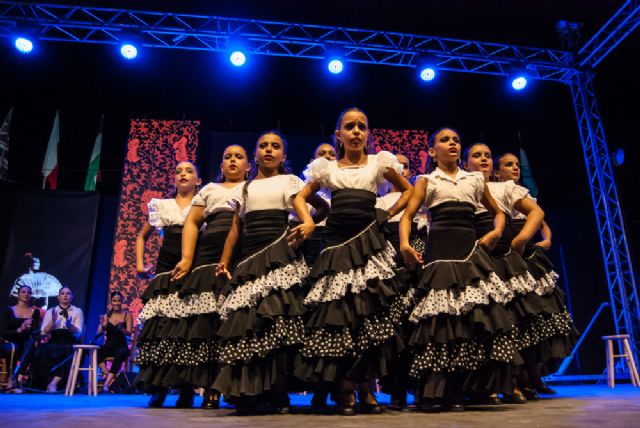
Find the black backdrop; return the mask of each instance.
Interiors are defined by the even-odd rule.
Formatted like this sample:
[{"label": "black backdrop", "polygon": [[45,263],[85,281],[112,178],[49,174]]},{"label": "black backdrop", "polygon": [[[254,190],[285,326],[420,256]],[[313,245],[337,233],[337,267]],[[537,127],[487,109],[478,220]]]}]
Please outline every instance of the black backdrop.
[{"label": "black backdrop", "polygon": [[[3,218],[9,224],[2,273],[0,280],[0,306],[4,307],[16,301],[9,296],[15,279],[26,272],[28,264],[24,255],[27,251],[40,259],[41,266],[40,270],[56,277],[63,285],[71,287],[74,293],[73,304],[85,310],[89,291],[89,278],[100,197],[97,193],[91,192],[44,191],[20,188],[9,189],[5,187],[2,194],[10,215]],[[48,301],[49,307],[57,303],[56,296],[51,296]],[[45,300],[37,299],[36,304],[41,305]]]}]

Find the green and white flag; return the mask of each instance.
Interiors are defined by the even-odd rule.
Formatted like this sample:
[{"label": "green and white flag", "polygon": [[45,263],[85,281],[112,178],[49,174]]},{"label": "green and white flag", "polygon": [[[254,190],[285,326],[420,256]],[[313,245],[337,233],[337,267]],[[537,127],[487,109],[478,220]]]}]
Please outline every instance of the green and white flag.
[{"label": "green and white flag", "polygon": [[86,177],[84,189],[86,191],[95,191],[97,182],[100,180],[100,161],[103,131],[102,131],[104,119],[104,114],[101,118],[100,123],[98,134],[95,140],[92,152]]},{"label": "green and white flag", "polygon": [[13,109],[11,109],[7,115],[0,129],[0,179],[8,179],[8,162],[9,140],[9,130]]}]

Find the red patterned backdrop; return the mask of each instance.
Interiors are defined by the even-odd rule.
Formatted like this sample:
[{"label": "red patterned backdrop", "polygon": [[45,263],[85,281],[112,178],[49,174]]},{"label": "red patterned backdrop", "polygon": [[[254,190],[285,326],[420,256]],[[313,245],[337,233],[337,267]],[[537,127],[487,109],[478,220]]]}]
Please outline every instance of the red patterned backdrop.
[{"label": "red patterned backdrop", "polygon": [[373,129],[372,132],[376,151],[385,150],[389,151],[395,154],[401,153],[406,155],[410,161],[413,175],[424,173],[427,159],[428,137],[427,131],[421,130],[402,130],[380,129]]},{"label": "red patterned backdrop", "polygon": [[[136,277],[135,247],[137,235],[147,217],[147,204],[151,198],[170,198],[174,191],[174,168],[178,162],[186,160],[195,161],[200,121],[170,121],[133,119],[131,123],[127,148],[127,153],[123,168],[123,173],[109,286],[110,291],[119,291],[124,294],[126,303],[136,320],[142,306],[140,297],[149,281]],[[161,242],[159,235],[155,232],[147,242],[144,263],[154,265]]]}]

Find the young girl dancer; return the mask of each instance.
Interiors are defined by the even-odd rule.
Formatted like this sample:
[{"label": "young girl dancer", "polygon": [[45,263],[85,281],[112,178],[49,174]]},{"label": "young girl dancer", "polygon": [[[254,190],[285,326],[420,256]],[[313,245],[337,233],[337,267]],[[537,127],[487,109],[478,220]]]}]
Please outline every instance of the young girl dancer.
[{"label": "young girl dancer", "polygon": [[144,265],[144,253],[145,243],[154,227],[162,232],[164,238],[156,264],[156,274],[142,296],[145,306],[139,317],[145,323],[139,338],[137,362],[141,369],[135,381],[153,394],[149,402],[149,407],[162,407],[164,403],[169,387],[181,387],[180,396],[176,403],[176,407],[192,407],[194,392],[191,385],[181,383],[175,384],[170,383],[173,360],[165,358],[165,342],[176,338],[171,336],[172,328],[175,324],[175,319],[187,316],[175,302],[179,300],[176,294],[182,283],[171,280],[171,272],[181,258],[182,227],[191,206],[192,200],[201,181],[195,166],[192,162],[180,162],[175,169],[176,197],[169,199],[152,199],[149,203],[149,220],[144,225],[137,239],[136,252],[137,270],[140,275],[148,275],[151,268]]},{"label": "young girl dancer", "polygon": [[[312,308],[307,324],[303,354],[305,361],[298,374],[303,380],[331,385],[338,382],[341,391],[340,413],[346,415],[355,414],[355,383],[360,383],[360,408],[363,413],[379,413],[381,409],[369,388],[369,381],[388,374],[387,363],[405,348],[399,326],[404,303],[395,281],[394,259],[395,252],[382,233],[380,224],[403,209],[411,193],[411,185],[400,175],[401,167],[391,153],[382,151],[376,155],[367,155],[369,135],[368,119],[362,111],[356,108],[349,108],[340,115],[335,132],[339,160],[316,159],[308,166],[308,183],[296,198],[294,204],[299,217],[304,222],[297,229],[305,240],[313,233],[315,225],[306,207],[307,199],[321,188],[332,189],[331,208],[323,236],[324,246],[308,279],[310,289],[304,301]],[[386,212],[374,210],[377,186],[387,179],[402,191],[402,197]]]},{"label": "young girl dancer", "polygon": [[[203,187],[193,199],[191,208],[184,224],[182,236],[182,258],[173,270],[171,279],[184,282],[178,293],[178,299],[174,303],[174,308],[183,307],[187,316],[177,319],[170,335],[176,339],[166,344],[165,356],[173,360],[175,365],[172,375],[184,383],[206,388],[201,408],[219,408],[219,393],[211,388],[217,374],[218,340],[216,333],[220,326],[219,315],[222,281],[216,280],[215,267],[221,256],[226,237],[231,227],[233,209],[229,204],[236,186],[241,185],[248,176],[250,166],[245,149],[238,145],[227,146],[223,153],[218,182],[210,183]],[[206,227],[199,236],[199,231],[205,221]]]},{"label": "young girl dancer", "polygon": [[[259,136],[254,154],[257,170],[254,176],[237,188],[233,199],[235,213],[220,262],[216,268],[216,274],[230,278],[230,291],[220,311],[223,321],[218,333],[221,338],[220,362],[221,370],[213,386],[225,395],[225,400],[234,404],[239,414],[253,412],[263,404],[271,404],[277,413],[289,413],[288,381],[293,373],[295,360],[303,340],[303,323],[301,318],[304,313],[302,284],[309,271],[301,255],[294,248],[299,241],[299,232],[288,230],[288,217],[294,197],[303,186],[303,182],[297,177],[286,172],[286,142],[277,131],[269,131]],[[313,197],[308,201],[321,213],[328,208],[319,197]],[[231,264],[235,252],[238,263]]]},{"label": "young girl dancer", "polygon": [[[553,265],[546,253],[551,244],[551,231],[545,222],[541,229],[544,240],[534,244],[531,240],[521,243],[522,252],[530,271],[537,283],[536,288],[539,300],[537,305],[541,309],[539,315],[531,319],[523,329],[526,348],[522,353],[526,364],[526,371],[522,371],[518,382],[530,398],[537,398],[536,390],[545,393],[555,393],[542,382],[541,375],[552,373],[556,368],[559,361],[569,355],[579,334],[565,305],[564,293],[557,285],[558,275],[553,269]],[[500,181],[520,181],[520,166],[518,158],[509,152],[496,158],[496,175]],[[509,226],[512,234],[517,235],[529,222],[525,213],[517,212]]]},{"label": "young girl dancer", "polygon": [[[469,171],[477,171],[481,172],[492,195],[507,218],[507,226],[500,240],[490,253],[498,276],[514,293],[514,299],[506,305],[520,332],[519,345],[524,348],[536,345],[541,339],[538,335],[543,325],[534,322],[542,309],[538,295],[543,294],[544,290],[536,287],[537,283],[529,271],[527,264],[521,255],[525,244],[541,226],[544,215],[542,210],[528,194],[528,190],[512,181],[497,182],[491,181],[493,170],[493,161],[490,148],[486,144],[476,143],[465,150],[465,168]],[[506,385],[493,385],[483,382],[482,376],[477,376],[475,387],[480,392],[492,392],[499,391],[504,393],[503,401],[520,404],[527,401],[518,387],[513,394],[505,393],[510,387]],[[493,215],[480,205],[476,208],[476,231],[478,238],[493,228]],[[516,210],[527,213],[527,221],[518,233],[514,235],[509,225]],[[489,404],[500,404],[500,400],[495,393],[489,396]],[[482,391],[483,387],[489,389]],[[505,378],[502,382],[509,381]]]},{"label": "young girl dancer", "polygon": [[[416,305],[410,315],[410,321],[417,324],[409,343],[414,354],[410,368],[410,375],[417,379],[416,400],[419,409],[425,411],[440,411],[444,403],[452,411],[465,410],[462,401],[463,383],[470,373],[479,369],[491,361],[511,362],[516,351],[513,335],[513,321],[501,304],[511,299],[513,295],[493,271],[493,264],[483,248],[491,249],[501,236],[505,222],[505,216],[491,196],[481,173],[469,173],[458,168],[461,152],[460,137],[451,128],[444,128],[432,134],[429,150],[430,167],[437,166],[431,174],[418,177],[414,193],[400,221],[400,248],[407,264],[411,265],[422,264],[420,277],[415,292]],[[424,256],[411,247],[409,241],[412,219],[423,204],[431,213],[429,232]],[[479,202],[495,214],[494,228],[477,241],[474,227],[474,213]]]}]

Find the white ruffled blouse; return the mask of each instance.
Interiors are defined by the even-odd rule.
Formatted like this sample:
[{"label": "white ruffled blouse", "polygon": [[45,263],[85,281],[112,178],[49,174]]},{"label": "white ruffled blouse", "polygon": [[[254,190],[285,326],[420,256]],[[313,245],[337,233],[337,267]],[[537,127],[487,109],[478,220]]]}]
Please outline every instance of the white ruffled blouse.
[{"label": "white ruffled blouse", "polygon": [[344,189],[359,189],[377,193],[378,184],[385,183],[384,175],[390,167],[400,174],[403,168],[397,159],[395,155],[387,151],[381,151],[374,155],[367,155],[367,164],[349,167],[339,167],[337,161],[330,161],[324,158],[318,158],[311,162],[303,173],[307,182],[318,182],[322,188],[333,190]]},{"label": "white ruffled blouse", "polygon": [[245,183],[242,182],[233,187],[228,188],[218,183],[209,183],[200,190],[192,200],[192,205],[204,207],[203,215],[205,218],[212,214],[213,214],[223,211],[233,211],[233,208],[229,204],[229,200],[231,200],[234,194],[236,187],[242,187]]},{"label": "white ruffled blouse", "polygon": [[165,227],[176,225],[183,225],[187,216],[191,206],[189,205],[182,210],[178,205],[175,199],[160,199],[152,198],[148,204],[148,216],[149,224],[161,231]]},{"label": "white ruffled blouse", "polygon": [[243,216],[247,213],[252,211],[277,209],[278,210],[286,210],[290,212],[293,210],[293,200],[296,194],[304,187],[304,183],[299,177],[289,174],[284,175],[279,175],[267,178],[252,180],[248,185],[246,198],[243,195],[244,184],[234,187],[229,204],[233,208],[240,207],[240,215]]}]

